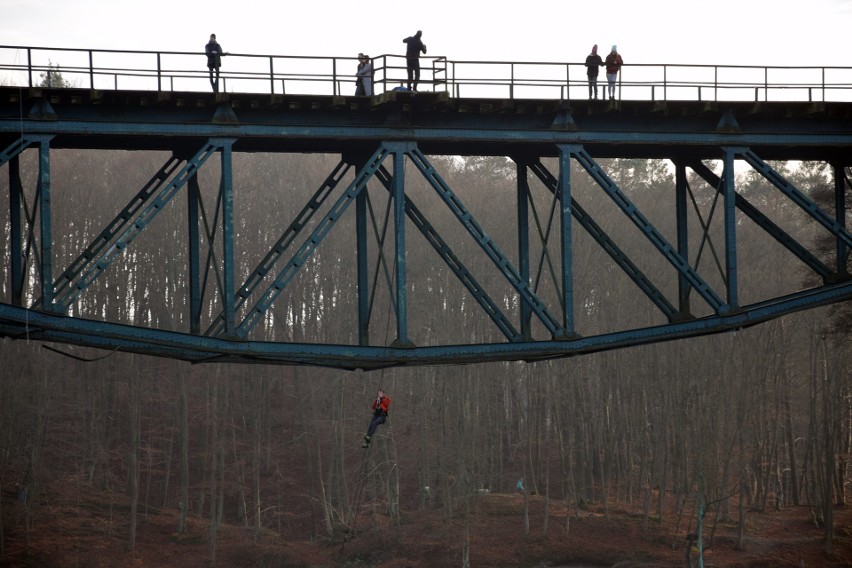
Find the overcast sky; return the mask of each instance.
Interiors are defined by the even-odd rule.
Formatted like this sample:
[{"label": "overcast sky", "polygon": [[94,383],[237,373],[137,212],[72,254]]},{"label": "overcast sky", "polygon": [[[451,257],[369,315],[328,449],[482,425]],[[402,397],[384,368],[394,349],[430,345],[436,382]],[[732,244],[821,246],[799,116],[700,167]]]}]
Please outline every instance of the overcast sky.
[{"label": "overcast sky", "polygon": [[852,0],[615,0],[591,2],[564,0],[483,1],[469,0],[427,0],[416,2],[356,2],[333,0],[302,2],[255,0],[207,0],[199,3],[175,0],[0,0],[0,44],[45,47],[179,51],[201,51],[210,33],[216,33],[224,49],[232,53],[291,55],[348,56],[363,52],[373,55],[403,53],[402,38],[421,30],[430,55],[443,55],[454,60],[498,60],[562,62],[581,62],[596,43],[604,55],[614,43],[627,63],[697,63],[710,64],[840,66],[851,65]]}]

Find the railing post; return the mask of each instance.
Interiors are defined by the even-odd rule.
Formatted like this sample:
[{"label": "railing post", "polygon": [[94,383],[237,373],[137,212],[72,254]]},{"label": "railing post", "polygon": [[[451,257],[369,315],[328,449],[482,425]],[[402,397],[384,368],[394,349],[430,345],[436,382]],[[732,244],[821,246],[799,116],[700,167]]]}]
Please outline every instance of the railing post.
[{"label": "railing post", "polygon": [[157,78],[158,92],[162,92],[162,85],[161,78],[162,80],[161,61],[161,53],[157,51]]},{"label": "railing post", "polygon": [[768,101],[768,67],[764,67],[764,99],[767,103]]},{"label": "railing post", "polygon": [[714,101],[718,101],[718,66],[714,66]]},{"label": "railing post", "polygon": [[510,100],[514,100],[514,63],[510,63],[510,91],[509,95]]},{"label": "railing post", "polygon": [[31,87],[33,86],[32,75],[32,65],[31,52],[31,48],[27,48],[27,58],[28,80],[28,86]]},{"label": "railing post", "polygon": [[269,60],[270,83],[271,92],[270,94],[274,95],[274,60],[272,56],[271,57],[270,55]]},{"label": "railing post", "polygon": [[336,67],[337,59],[332,57],[332,69],[333,91],[333,95],[339,95],[338,91],[337,74]]},{"label": "railing post", "polygon": [[[667,101],[667,65],[663,65],[663,101]],[[652,92],[653,94],[653,89]]]},{"label": "railing post", "polygon": [[93,54],[92,50],[88,50],[89,60],[89,67],[90,85],[90,89],[94,90],[94,83],[93,60]]}]

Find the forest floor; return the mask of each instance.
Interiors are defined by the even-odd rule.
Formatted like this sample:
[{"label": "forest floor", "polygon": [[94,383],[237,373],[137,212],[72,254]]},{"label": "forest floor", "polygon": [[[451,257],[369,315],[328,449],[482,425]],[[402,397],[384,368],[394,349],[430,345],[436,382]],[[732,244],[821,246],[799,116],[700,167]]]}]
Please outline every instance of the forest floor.
[{"label": "forest floor", "polygon": [[[139,510],[135,551],[129,552],[129,505],[124,495],[112,494],[74,483],[51,482],[39,512],[33,517],[28,546],[25,541],[23,505],[7,492],[3,493],[4,544],[0,554],[0,567],[166,567],[195,568],[220,567],[285,568],[298,567],[393,568],[462,567],[466,548],[470,567],[568,568],[688,566],[684,534],[696,530],[683,519],[679,528],[673,511],[666,522],[650,521],[647,535],[642,535],[642,516],[639,510],[589,508],[578,512],[561,501],[549,500],[546,536],[544,519],[545,499],[534,495],[529,498],[529,533],[525,532],[523,495],[495,493],[471,497],[468,517],[460,513],[448,519],[443,508],[403,512],[398,523],[392,523],[385,513],[363,506],[358,517],[358,529],[348,537],[297,541],[270,529],[256,536],[252,529],[229,524],[218,527],[214,563],[207,521],[190,516],[186,533],[177,533],[177,511]],[[704,526],[704,567],[819,567],[852,566],[852,507],[838,507],[835,511],[836,539],[832,556],[824,554],[822,530],[815,526],[808,507],[784,507],[781,511],[747,512],[744,546],[737,550],[737,526],[734,522],[718,523],[712,543],[707,545],[712,526]],[[291,514],[287,526],[312,526],[307,514]],[[693,566],[699,566],[697,551],[691,553]]]}]

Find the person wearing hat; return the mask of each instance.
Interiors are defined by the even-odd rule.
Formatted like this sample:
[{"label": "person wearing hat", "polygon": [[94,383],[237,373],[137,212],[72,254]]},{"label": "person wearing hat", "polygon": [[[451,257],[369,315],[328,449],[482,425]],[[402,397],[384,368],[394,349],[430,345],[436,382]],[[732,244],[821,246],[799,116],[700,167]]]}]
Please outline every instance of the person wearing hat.
[{"label": "person wearing hat", "polygon": [[373,68],[369,56],[359,52],[358,59],[359,62],[356,73],[356,96],[373,96]]},{"label": "person wearing hat", "polygon": [[618,73],[623,63],[622,57],[617,51],[617,46],[612,44],[611,53],[606,58],[605,63],[606,71],[606,75],[608,83],[609,96],[610,100],[615,98],[615,86]]},{"label": "person wearing hat", "polygon": [[591,54],[587,56],[585,64],[587,71],[589,94],[589,100],[592,100],[594,94],[594,99],[598,99],[598,92],[597,81],[599,73],[599,68],[603,65],[603,61],[598,52],[598,46],[594,45],[592,49]]}]

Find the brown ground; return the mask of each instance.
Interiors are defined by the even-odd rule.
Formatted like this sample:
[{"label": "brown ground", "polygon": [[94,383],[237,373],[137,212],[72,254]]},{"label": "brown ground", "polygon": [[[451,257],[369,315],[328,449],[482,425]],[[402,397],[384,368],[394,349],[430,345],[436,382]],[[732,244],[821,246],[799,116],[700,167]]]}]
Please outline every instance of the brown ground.
[{"label": "brown ground", "polygon": [[[85,568],[165,566],[199,568],[211,566],[207,522],[192,517],[187,534],[176,533],[177,515],[175,511],[140,511],[135,552],[127,552],[129,528],[127,502],[123,495],[110,494],[68,482],[52,484],[40,513],[34,518],[29,547],[25,545],[21,504],[5,491],[2,506],[5,542],[0,567],[81,567]],[[669,523],[651,523],[648,537],[641,537],[641,516],[637,511],[611,510],[608,520],[600,509],[570,512],[567,534],[565,504],[551,501],[548,534],[544,535],[544,499],[530,496],[529,534],[524,534],[523,497],[515,494],[489,494],[472,498],[468,527],[470,567],[617,567],[687,566],[683,535],[691,529],[685,526],[676,531],[674,512]],[[288,541],[268,529],[255,541],[251,529],[227,525],[218,529],[215,567],[282,568],[286,567],[407,568],[462,566],[465,525],[462,513],[448,520],[443,509],[404,512],[397,527],[382,513],[364,505],[359,514],[358,530],[344,543],[343,536],[313,542]],[[713,544],[704,553],[706,567],[807,567],[852,566],[852,513],[845,507],[836,508],[836,537],[834,554],[830,557],[823,552],[822,531],[812,523],[808,507],[788,507],[779,512],[747,513],[747,533],[744,550],[736,550],[736,527],[734,523],[719,524]],[[287,522],[293,525],[309,521],[294,514]],[[682,535],[673,549],[674,533]]]}]

